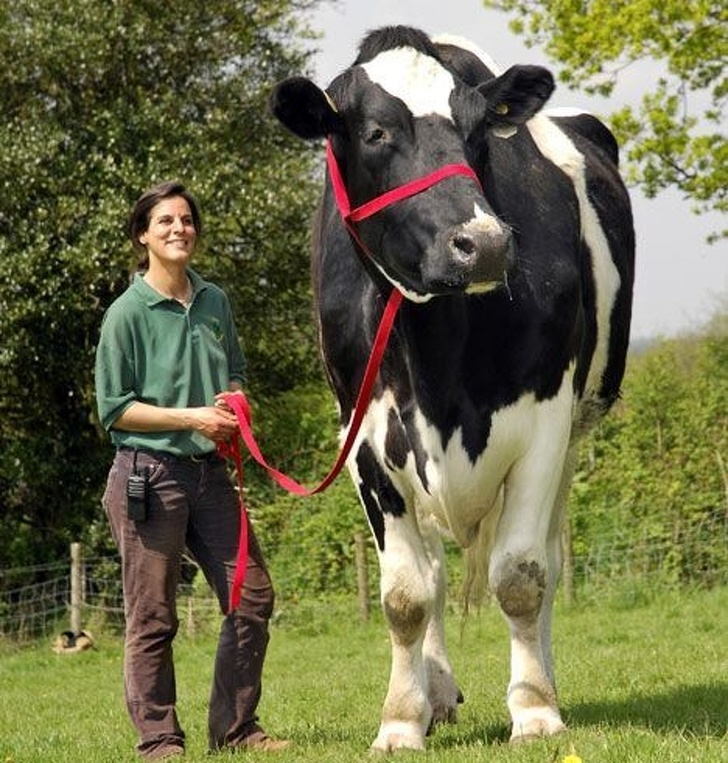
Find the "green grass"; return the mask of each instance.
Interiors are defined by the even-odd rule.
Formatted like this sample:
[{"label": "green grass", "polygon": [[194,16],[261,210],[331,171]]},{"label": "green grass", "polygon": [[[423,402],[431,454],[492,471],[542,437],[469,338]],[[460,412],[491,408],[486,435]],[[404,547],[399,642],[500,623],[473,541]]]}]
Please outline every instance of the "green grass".
[{"label": "green grass", "polygon": [[[709,763],[728,760],[728,588],[705,592],[651,594],[634,590],[602,599],[595,596],[573,607],[557,606],[555,639],[561,706],[570,731],[558,737],[517,746],[510,745],[504,700],[509,656],[505,626],[495,608],[487,608],[463,621],[455,612],[448,619],[451,656],[466,699],[457,725],[439,728],[429,740],[426,753],[398,752],[396,761],[551,763],[574,751],[586,763]],[[389,642],[380,615],[360,626],[354,605],[311,603],[284,607],[273,631],[266,672],[260,720],[271,733],[293,739],[295,747],[273,757],[281,763],[301,761],[341,763],[370,760],[368,747],[375,735],[389,671]],[[55,656],[46,642],[22,649],[3,646],[0,652],[0,763],[122,763],[135,760],[133,734],[122,703],[122,651],[119,637],[98,633],[96,650],[75,655]],[[188,739],[187,761],[207,761],[205,721],[215,639],[210,635],[180,636],[176,645],[179,711]],[[272,758],[221,754],[216,760]]]}]

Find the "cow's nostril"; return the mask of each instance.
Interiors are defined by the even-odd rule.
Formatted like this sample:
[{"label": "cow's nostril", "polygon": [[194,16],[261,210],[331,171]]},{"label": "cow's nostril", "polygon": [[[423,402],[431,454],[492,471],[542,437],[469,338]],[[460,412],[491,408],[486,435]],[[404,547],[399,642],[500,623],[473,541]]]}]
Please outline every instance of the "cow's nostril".
[{"label": "cow's nostril", "polygon": [[476,246],[472,237],[466,234],[461,233],[454,236],[452,240],[452,245],[455,251],[468,258],[470,258],[475,254]]}]

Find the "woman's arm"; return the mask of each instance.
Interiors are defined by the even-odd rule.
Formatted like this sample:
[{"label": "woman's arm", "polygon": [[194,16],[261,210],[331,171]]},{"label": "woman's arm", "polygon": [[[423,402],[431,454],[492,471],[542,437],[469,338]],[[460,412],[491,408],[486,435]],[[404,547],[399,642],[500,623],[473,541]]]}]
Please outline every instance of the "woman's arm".
[{"label": "woman's arm", "polygon": [[237,431],[237,421],[234,415],[226,408],[211,406],[184,408],[171,408],[155,406],[137,401],[131,404],[113,423],[112,428],[124,431],[149,432],[190,430],[198,432],[214,442],[227,441]]}]

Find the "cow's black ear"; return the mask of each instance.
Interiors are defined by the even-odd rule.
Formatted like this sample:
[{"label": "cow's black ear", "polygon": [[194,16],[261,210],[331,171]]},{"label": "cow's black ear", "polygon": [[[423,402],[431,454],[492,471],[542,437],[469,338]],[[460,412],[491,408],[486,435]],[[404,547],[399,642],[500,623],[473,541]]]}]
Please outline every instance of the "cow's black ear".
[{"label": "cow's black ear", "polygon": [[293,77],[276,84],[269,97],[269,106],[272,113],[285,127],[298,136],[307,140],[322,138],[338,130],[340,118],[330,97],[309,79],[302,77]]},{"label": "cow's black ear", "polygon": [[478,89],[485,97],[488,103],[487,120],[493,126],[517,125],[524,123],[540,110],[551,95],[555,86],[552,74],[541,66],[515,65],[498,77],[480,85]]}]

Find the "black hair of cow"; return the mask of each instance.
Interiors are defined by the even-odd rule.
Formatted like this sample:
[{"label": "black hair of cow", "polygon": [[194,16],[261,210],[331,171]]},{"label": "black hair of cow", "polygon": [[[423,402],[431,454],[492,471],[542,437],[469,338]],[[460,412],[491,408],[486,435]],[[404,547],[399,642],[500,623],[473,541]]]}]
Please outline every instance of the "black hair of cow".
[{"label": "black hair of cow", "polygon": [[421,29],[400,25],[382,27],[369,32],[359,45],[359,53],[353,65],[359,65],[372,60],[382,52],[404,47],[412,48],[434,58],[439,58],[437,49],[427,34]]},{"label": "black hair of cow", "polygon": [[474,87],[495,78],[496,74],[487,67],[484,62],[473,53],[453,44],[437,43],[438,56],[448,70],[455,73],[465,84]]}]

